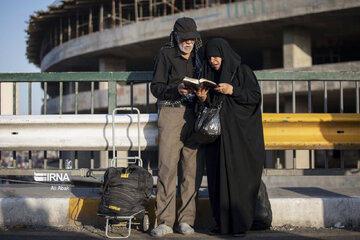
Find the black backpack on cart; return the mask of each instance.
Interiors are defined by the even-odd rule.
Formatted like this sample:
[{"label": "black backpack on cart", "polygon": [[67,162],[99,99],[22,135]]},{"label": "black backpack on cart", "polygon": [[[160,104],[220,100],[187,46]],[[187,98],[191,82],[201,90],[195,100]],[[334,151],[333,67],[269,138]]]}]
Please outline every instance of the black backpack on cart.
[{"label": "black backpack on cart", "polygon": [[126,168],[121,167],[117,168],[111,167],[106,170],[104,177],[104,181],[102,185],[102,195],[98,210],[98,214],[112,216],[130,216],[134,214],[141,218],[144,216],[144,211],[147,207],[150,199],[153,188],[153,179],[151,174],[142,167],[136,165],[132,165]]},{"label": "black backpack on cart", "polygon": [[[115,156],[115,113],[118,111],[130,111],[137,110],[138,151],[138,156],[130,157],[114,157],[110,162],[110,167],[106,171],[104,175],[104,180],[101,189],[102,194],[98,209],[98,215],[106,218],[106,222],[105,235],[109,238],[125,238],[130,237],[132,221],[141,220],[141,223],[135,222],[133,223],[140,226],[141,230],[145,232],[149,229],[149,218],[146,211],[153,189],[153,179],[151,173],[142,167],[140,136],[140,111],[136,108],[122,107],[120,108],[115,108],[112,113],[112,132],[113,156]],[[110,223],[117,223],[125,220],[128,224],[128,232],[126,236],[118,237],[108,235]],[[123,163],[132,164],[127,167],[115,167],[115,162],[122,159],[126,161]],[[135,117],[128,115],[131,120]]]}]

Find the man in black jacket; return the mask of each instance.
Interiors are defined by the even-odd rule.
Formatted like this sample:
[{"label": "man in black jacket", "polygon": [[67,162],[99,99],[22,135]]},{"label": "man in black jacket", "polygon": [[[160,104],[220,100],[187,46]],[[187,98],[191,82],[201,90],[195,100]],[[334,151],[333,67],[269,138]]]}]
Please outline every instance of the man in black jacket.
[{"label": "man in black jacket", "polygon": [[[196,199],[198,187],[201,177],[197,174],[199,167],[197,156],[198,145],[193,134],[193,127],[195,119],[194,115],[193,90],[186,88],[182,81],[185,76],[196,78],[200,77],[202,67],[201,62],[202,58],[200,54],[201,42],[200,35],[197,31],[197,27],[195,21],[191,18],[184,17],[179,19],[175,22],[173,30],[170,35],[170,41],[161,48],[155,60],[155,64],[151,89],[152,94],[157,98],[158,111],[159,145],[158,174],[156,205],[156,214],[159,226],[151,231],[151,235],[156,236],[163,236],[169,233],[173,233],[173,228],[176,218],[179,224],[177,230],[183,234],[190,234],[194,232],[193,228],[196,212]],[[176,191],[177,167],[180,160],[181,173],[179,186],[181,203],[176,215]]]}]

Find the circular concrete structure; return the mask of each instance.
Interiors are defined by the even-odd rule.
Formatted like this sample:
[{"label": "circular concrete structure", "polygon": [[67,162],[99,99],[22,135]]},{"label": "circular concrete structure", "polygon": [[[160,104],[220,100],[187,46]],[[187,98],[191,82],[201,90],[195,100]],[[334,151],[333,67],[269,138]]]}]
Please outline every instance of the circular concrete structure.
[{"label": "circular concrete structure", "polygon": [[[288,42],[298,44],[306,43],[305,52],[311,59],[310,64],[305,64],[304,67],[321,64],[352,62],[359,61],[360,21],[360,2],[356,0],[319,1],[283,0],[265,1],[261,0],[233,1],[190,1],[171,1],[174,5],[169,4],[165,7],[158,1],[141,1],[99,0],[87,1],[83,0],[73,1],[62,1],[60,6],[50,8],[48,12],[43,12],[31,17],[28,31],[29,35],[27,54],[30,61],[41,67],[41,71],[101,71],[101,59],[111,58],[123,61],[118,70],[152,70],[152,61],[158,50],[166,41],[172,29],[174,21],[179,17],[186,16],[194,18],[204,41],[211,37],[218,36],[226,38],[250,66],[254,69],[284,68],[293,56],[286,55],[285,46]],[[150,3],[152,3],[152,15],[150,15]],[[359,69],[357,63],[350,66]],[[289,67],[298,67],[290,63]],[[139,14],[136,18],[134,11]],[[127,19],[123,16],[127,12]],[[299,40],[294,39],[299,35]],[[120,10],[122,16],[120,21]]]}]

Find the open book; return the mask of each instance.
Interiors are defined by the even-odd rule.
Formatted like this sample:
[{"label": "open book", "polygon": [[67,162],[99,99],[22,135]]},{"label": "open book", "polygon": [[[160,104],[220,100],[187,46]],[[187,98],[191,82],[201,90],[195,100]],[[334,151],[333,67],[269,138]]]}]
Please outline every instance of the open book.
[{"label": "open book", "polygon": [[205,86],[209,88],[213,88],[217,86],[218,85],[214,82],[203,78],[199,79],[192,78],[188,77],[184,77],[183,81],[182,81],[187,88],[191,88],[198,89],[201,83]]}]

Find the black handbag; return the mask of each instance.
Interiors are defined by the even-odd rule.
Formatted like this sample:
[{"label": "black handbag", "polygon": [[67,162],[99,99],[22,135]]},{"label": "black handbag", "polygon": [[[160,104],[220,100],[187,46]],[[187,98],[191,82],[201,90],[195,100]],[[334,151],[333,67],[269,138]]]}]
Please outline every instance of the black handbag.
[{"label": "black handbag", "polygon": [[251,229],[254,230],[263,230],[268,229],[271,227],[272,219],[272,211],[271,206],[267,192],[266,186],[264,182],[261,179],[261,181],[257,198],[255,213],[254,219],[253,222]]},{"label": "black handbag", "polygon": [[199,143],[204,144],[210,143],[215,141],[221,134],[220,113],[221,107],[221,103],[219,106],[211,108],[206,106],[203,110],[199,115],[196,120],[194,129],[196,138]]},{"label": "black handbag", "polygon": [[[205,107],[202,111],[198,116],[195,122],[195,126],[194,128],[195,134],[197,141],[201,144],[206,144],[214,142],[221,134],[220,112],[222,105],[222,100],[219,105],[214,107]],[[231,83],[237,71],[235,71],[232,75],[230,81]]]}]

